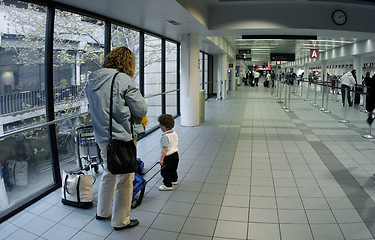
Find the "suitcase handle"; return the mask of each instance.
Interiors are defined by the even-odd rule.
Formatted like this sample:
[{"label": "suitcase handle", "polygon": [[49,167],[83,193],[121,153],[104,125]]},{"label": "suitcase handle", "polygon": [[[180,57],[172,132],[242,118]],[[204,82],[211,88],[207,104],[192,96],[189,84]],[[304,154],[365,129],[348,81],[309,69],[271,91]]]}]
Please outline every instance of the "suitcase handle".
[{"label": "suitcase handle", "polygon": [[[161,170],[165,168],[166,165],[164,163],[164,167],[163,165],[160,170],[159,170],[151,177],[146,181],[148,182],[152,179],[158,174],[159,174]],[[158,160],[151,168],[147,170],[144,174],[145,175],[149,172],[156,166],[160,164],[160,163]]]}]

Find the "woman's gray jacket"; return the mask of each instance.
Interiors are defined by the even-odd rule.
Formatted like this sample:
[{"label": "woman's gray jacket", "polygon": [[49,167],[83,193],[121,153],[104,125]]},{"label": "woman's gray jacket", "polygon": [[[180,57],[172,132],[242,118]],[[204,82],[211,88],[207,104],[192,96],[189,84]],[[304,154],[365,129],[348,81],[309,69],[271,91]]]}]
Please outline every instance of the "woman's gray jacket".
[{"label": "woman's gray jacket", "polygon": [[[112,128],[113,138],[125,141],[129,141],[133,139],[131,132],[130,121],[132,116],[134,123],[134,134],[141,134],[144,130],[140,122],[140,118],[144,117],[147,113],[148,107],[145,100],[131,78],[124,73],[120,73],[116,76],[113,91],[113,113]],[[89,111],[91,116],[94,129],[94,135],[97,142],[100,143],[105,141],[109,141],[109,118],[110,92],[112,80],[117,71],[116,69],[107,68],[103,68],[91,74],[89,82],[86,89],[86,92],[89,104]]]}]

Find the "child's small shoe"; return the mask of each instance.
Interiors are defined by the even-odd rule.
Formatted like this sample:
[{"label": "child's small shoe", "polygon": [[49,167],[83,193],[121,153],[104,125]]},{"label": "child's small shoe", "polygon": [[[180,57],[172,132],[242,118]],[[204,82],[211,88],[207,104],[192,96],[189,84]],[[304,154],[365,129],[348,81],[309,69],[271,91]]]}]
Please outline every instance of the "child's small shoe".
[{"label": "child's small shoe", "polygon": [[176,182],[172,182],[172,185],[178,185],[179,183],[177,180]]},{"label": "child's small shoe", "polygon": [[173,187],[168,187],[164,185],[161,185],[159,188],[160,191],[169,191],[173,190]]}]

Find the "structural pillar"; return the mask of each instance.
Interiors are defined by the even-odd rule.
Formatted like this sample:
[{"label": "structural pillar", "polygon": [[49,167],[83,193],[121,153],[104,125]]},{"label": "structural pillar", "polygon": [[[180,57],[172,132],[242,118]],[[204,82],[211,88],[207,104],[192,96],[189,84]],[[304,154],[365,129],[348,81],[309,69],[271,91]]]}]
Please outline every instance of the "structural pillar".
[{"label": "structural pillar", "polygon": [[355,69],[356,70],[357,84],[361,84],[362,82],[362,74],[363,76],[362,72],[361,59],[360,55],[356,55],[354,56],[353,65],[353,69]]},{"label": "structural pillar", "polygon": [[182,36],[181,41],[181,97],[181,126],[199,126],[199,112],[200,103],[199,105],[200,89],[199,76],[200,72],[199,67],[200,41],[200,36],[197,34],[188,34]]},{"label": "structural pillar", "polygon": [[228,67],[227,55],[223,53],[218,56],[218,61],[217,76],[218,74],[217,81],[217,100],[224,100],[227,98],[228,82],[228,78],[227,65]]}]

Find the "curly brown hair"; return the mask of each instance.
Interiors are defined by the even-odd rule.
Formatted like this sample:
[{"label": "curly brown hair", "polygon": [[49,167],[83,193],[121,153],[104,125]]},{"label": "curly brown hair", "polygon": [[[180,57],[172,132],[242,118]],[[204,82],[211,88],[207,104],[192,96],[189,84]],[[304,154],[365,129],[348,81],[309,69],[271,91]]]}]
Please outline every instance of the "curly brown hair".
[{"label": "curly brown hair", "polygon": [[135,68],[135,56],[127,47],[123,46],[122,47],[118,47],[110,51],[110,52],[106,57],[104,61],[103,67],[106,68],[113,68],[128,75],[128,76],[132,77],[134,76]]},{"label": "curly brown hair", "polygon": [[162,127],[163,126],[164,126],[168,129],[172,129],[174,126],[174,119],[172,115],[168,114],[163,114],[158,117],[158,121]]}]

